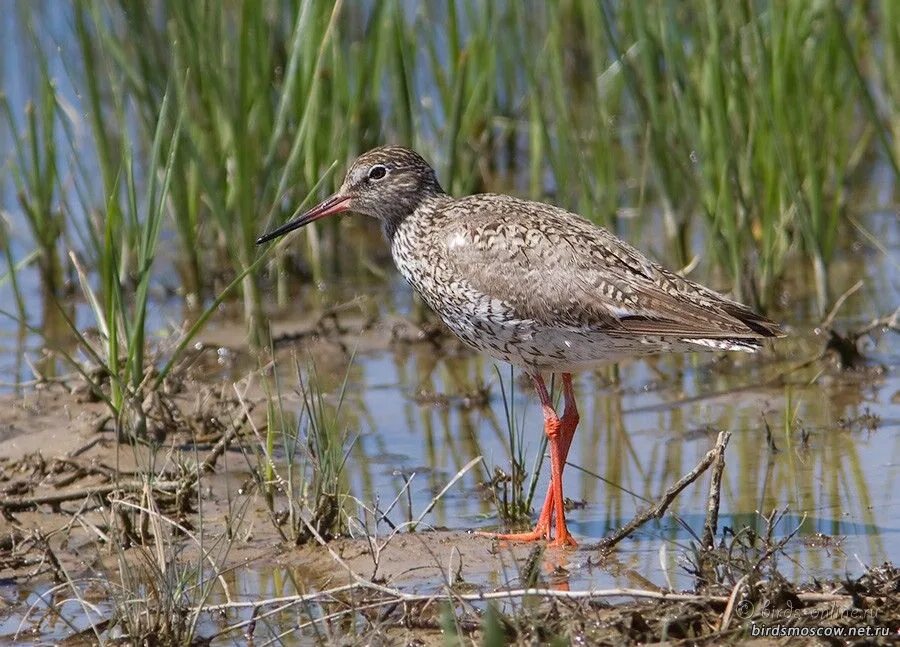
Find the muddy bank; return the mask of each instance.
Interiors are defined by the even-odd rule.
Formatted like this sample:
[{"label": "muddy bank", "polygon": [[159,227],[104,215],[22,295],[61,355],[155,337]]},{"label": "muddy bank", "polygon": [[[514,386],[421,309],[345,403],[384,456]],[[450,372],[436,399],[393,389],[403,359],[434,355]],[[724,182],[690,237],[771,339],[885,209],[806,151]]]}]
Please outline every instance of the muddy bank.
[{"label": "muddy bank", "polygon": [[[223,645],[250,631],[263,641],[283,633],[299,643],[355,632],[373,642],[437,644],[453,633],[475,643],[495,634],[517,642],[547,641],[561,632],[586,642],[685,640],[715,644],[752,639],[753,627],[796,626],[896,627],[897,571],[881,564],[897,553],[897,510],[885,485],[897,477],[893,452],[900,426],[896,354],[882,336],[860,344],[863,361],[849,370],[838,353],[826,352],[826,334],[800,334],[756,356],[650,359],[579,377],[576,387],[584,397],[583,421],[570,463],[573,485],[570,518],[581,545],[577,550],[552,550],[493,541],[470,532],[528,526],[503,519],[498,501],[515,493],[514,464],[540,498],[547,484],[546,468],[536,469],[538,424],[527,386],[460,347],[436,329],[391,316],[373,320],[347,306],[275,326],[275,358],[256,370],[237,327],[212,328],[155,400],[148,403],[148,435],[136,441],[118,437],[104,404],[94,401],[77,376],[51,379],[0,399],[0,593],[4,601],[0,635],[9,640],[23,630],[53,641],[76,637],[91,644],[91,620],[100,636],[169,634]],[[697,564],[709,484],[706,472],[675,497],[665,515],[638,528],[612,551],[599,551],[598,542],[650,506],[709,451],[721,429],[732,431],[721,488],[722,509],[713,549]],[[311,415],[329,432],[339,469],[339,503],[311,496],[324,445],[315,445]],[[778,524],[766,527],[771,511],[778,511]],[[171,616],[187,619],[179,626],[166,625]]]}]

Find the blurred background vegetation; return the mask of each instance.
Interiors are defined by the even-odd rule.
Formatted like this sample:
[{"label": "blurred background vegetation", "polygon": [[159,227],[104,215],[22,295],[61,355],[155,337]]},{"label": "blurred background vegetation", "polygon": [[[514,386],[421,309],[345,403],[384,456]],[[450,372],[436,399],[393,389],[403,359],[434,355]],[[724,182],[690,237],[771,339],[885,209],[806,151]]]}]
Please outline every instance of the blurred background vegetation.
[{"label": "blurred background vegetation", "polygon": [[[85,295],[111,349],[126,343],[136,380],[141,381],[141,340],[154,285],[173,286],[196,321],[217,296],[233,303],[246,320],[251,342],[265,343],[263,316],[272,293],[283,306],[302,286],[343,277],[380,276],[387,260],[375,227],[359,218],[323,223],[261,263],[253,239],[336,186],[349,159],[375,145],[398,142],[416,148],[435,165],[446,189],[456,194],[498,190],[561,204],[625,235],[639,247],[767,311],[778,307],[786,277],[814,287],[813,309],[821,314],[848,285],[834,285],[828,268],[842,242],[866,235],[855,215],[875,200],[872,190],[893,192],[900,154],[900,5],[895,2],[755,2],[745,1],[561,2],[255,1],[112,0],[69,3],[2,0],[4,37],[0,106],[0,198],[5,224],[1,237],[18,317],[36,327],[48,326],[74,283]],[[14,270],[36,263],[46,304],[41,312],[30,312]]]}]

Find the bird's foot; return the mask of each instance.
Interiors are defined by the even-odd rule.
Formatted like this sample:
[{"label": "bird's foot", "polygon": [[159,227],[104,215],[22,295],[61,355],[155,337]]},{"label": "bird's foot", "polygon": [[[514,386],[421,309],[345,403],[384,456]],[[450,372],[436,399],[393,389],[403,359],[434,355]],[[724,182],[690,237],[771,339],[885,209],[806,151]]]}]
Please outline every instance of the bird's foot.
[{"label": "bird's foot", "polygon": [[528,542],[541,541],[549,538],[549,528],[540,524],[538,524],[532,531],[519,533],[496,533],[476,531],[475,535],[492,539],[505,541]]},{"label": "bird's foot", "polygon": [[549,527],[539,524],[532,531],[517,533],[496,533],[476,531],[474,535],[502,541],[527,542],[531,542],[547,540],[550,547],[577,547],[577,543],[573,536],[565,528],[557,537],[551,538]]},{"label": "bird's foot", "polygon": [[562,530],[557,532],[557,536],[548,542],[548,546],[553,547],[577,547],[577,543],[574,538],[564,526]]}]

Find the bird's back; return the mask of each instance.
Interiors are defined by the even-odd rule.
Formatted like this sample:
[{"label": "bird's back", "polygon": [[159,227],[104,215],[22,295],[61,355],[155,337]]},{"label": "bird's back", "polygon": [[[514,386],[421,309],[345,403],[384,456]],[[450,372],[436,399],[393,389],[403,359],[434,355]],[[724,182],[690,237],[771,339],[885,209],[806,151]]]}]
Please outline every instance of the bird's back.
[{"label": "bird's back", "polygon": [[[443,320],[468,343],[508,361],[560,370],[629,355],[693,349],[755,350],[763,338],[781,335],[780,326],[744,306],[694,282],[670,272],[606,230],[561,208],[502,195],[484,194],[457,199],[443,197],[423,204],[398,230],[391,247],[399,269]],[[547,354],[547,362],[540,363],[540,354]]]}]

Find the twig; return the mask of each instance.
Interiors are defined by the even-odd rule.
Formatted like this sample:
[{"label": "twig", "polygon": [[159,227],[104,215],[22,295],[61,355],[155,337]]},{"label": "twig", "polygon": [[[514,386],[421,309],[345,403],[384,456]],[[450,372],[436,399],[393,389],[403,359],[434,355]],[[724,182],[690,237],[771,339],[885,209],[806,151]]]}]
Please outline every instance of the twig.
[{"label": "twig", "polygon": [[471,460],[462,468],[456,474],[431,501],[421,513],[416,520],[410,527],[410,531],[414,531],[416,527],[432,509],[436,504],[451,487],[474,466],[483,460],[480,455]]},{"label": "twig", "polygon": [[[21,511],[41,504],[57,505],[64,502],[93,497],[106,497],[115,491],[142,492],[147,485],[146,482],[138,481],[128,482],[112,483],[104,485],[78,489],[78,490],[49,494],[25,497],[19,497],[0,499],[0,509],[8,511]],[[156,491],[168,494],[175,494],[183,485],[183,479],[174,481],[158,481],[151,484],[151,488]]]},{"label": "twig", "polygon": [[728,432],[720,432],[715,449],[716,454],[710,483],[706,516],[702,544],[705,549],[713,549],[718,521],[722,475],[725,465],[725,456],[724,451],[728,441],[727,435],[722,442],[722,434],[728,434]]},{"label": "twig", "polygon": [[[193,482],[200,478],[200,473],[213,472],[216,461],[226,451],[231,442],[243,428],[240,420],[234,420],[230,427],[210,450],[203,461],[199,466],[197,472],[190,474],[188,478]],[[250,420],[250,414],[243,402],[240,402],[244,408],[244,415],[246,420]]]},{"label": "twig", "polygon": [[[475,602],[520,598],[529,596],[569,600],[616,598],[650,599],[663,601],[728,603],[734,593],[728,596],[669,592],[656,590],[628,588],[592,589],[572,591],[532,587],[460,594],[450,593],[458,601]],[[383,604],[426,602],[440,599],[443,594],[423,594],[407,593],[358,578],[356,582],[311,594],[300,594],[250,602],[235,602],[203,607],[201,611],[212,612],[246,608],[256,609],[274,605],[281,605],[275,611],[283,610],[291,605],[304,602],[314,602],[341,592],[348,592],[361,589],[373,590],[388,596],[383,600]],[[805,603],[811,603],[852,600],[852,596],[845,594],[821,593],[797,593],[798,600]],[[231,625],[227,630],[237,629],[248,623]],[[271,615],[271,611],[264,616]]]},{"label": "twig", "polygon": [[[375,518],[376,524],[381,520],[385,521],[393,527],[396,527],[394,525],[387,517],[402,496],[407,493],[408,499],[412,499],[409,493],[412,481],[416,475],[416,472],[412,472],[408,477],[404,472],[399,472],[404,481],[404,485],[397,495],[387,508],[382,512],[380,512],[380,519],[378,519],[378,512],[377,508],[373,511],[373,515]],[[408,516],[411,522],[411,512]]]},{"label": "twig", "polygon": [[[332,597],[337,594],[366,587],[358,583],[351,583],[312,593],[290,595],[254,601],[235,601],[193,608],[195,612],[215,613],[235,609],[254,609],[274,605],[288,605],[319,600],[326,597]],[[255,616],[257,620],[265,616]],[[229,629],[235,629],[240,627],[233,626]]]},{"label": "twig", "polygon": [[682,490],[695,481],[716,459],[724,450],[730,437],[730,432],[724,431],[719,433],[715,447],[708,452],[693,470],[684,476],[666,491],[658,502],[648,509],[638,514],[630,521],[610,536],[603,539],[599,546],[600,550],[609,550],[645,523],[652,519],[659,519]]},{"label": "twig", "polygon": [[735,602],[740,591],[749,578],[749,574],[746,574],[740,578],[733,588],[720,621],[718,629],[719,632],[723,632],[728,628],[733,612]]},{"label": "twig", "polygon": [[[758,571],[765,561],[780,550],[795,536],[796,536],[806,521],[807,515],[805,512],[798,525],[787,535],[780,540],[774,545],[770,545],[767,549],[759,559],[753,569]],[[767,522],[767,534],[766,543],[770,544],[772,534],[774,531],[774,527],[789,510],[785,507],[778,519],[773,522],[774,516],[777,512],[774,508],[769,518],[763,517]]]},{"label": "twig", "polygon": [[[67,456],[70,458],[76,458],[104,440],[103,436],[98,435],[84,445],[70,452]],[[92,426],[92,431],[94,434],[98,434],[112,418],[111,414],[99,417]]]},{"label": "twig", "polygon": [[887,328],[895,332],[900,332],[900,306],[892,314],[879,317],[873,320],[868,324],[854,333],[858,336],[865,335],[878,328]]},{"label": "twig", "polygon": [[[240,609],[249,608],[254,611],[249,619],[238,622],[228,626],[214,634],[210,639],[214,639],[286,610],[295,605],[307,602],[315,602],[325,598],[332,597],[338,593],[353,591],[364,587],[357,583],[353,583],[333,588],[314,593],[295,595],[250,602],[233,602],[203,607],[194,609],[194,612],[214,613],[231,609]],[[280,605],[261,614],[255,614],[259,608],[276,604]]]},{"label": "twig", "polygon": [[828,314],[819,327],[829,329],[838,312],[846,300],[863,286],[864,282],[859,280],[842,294],[836,301]]},{"label": "twig", "polygon": [[[265,642],[260,644],[260,647],[268,647],[275,644],[284,644],[283,638],[287,636],[301,631],[307,627],[319,624],[326,624],[333,620],[341,617],[350,613],[359,613],[384,606],[395,606],[399,603],[393,600],[383,600],[372,603],[347,608],[322,616],[312,618],[304,622],[298,624],[273,636]],[[324,644],[331,644],[330,640]]]}]

